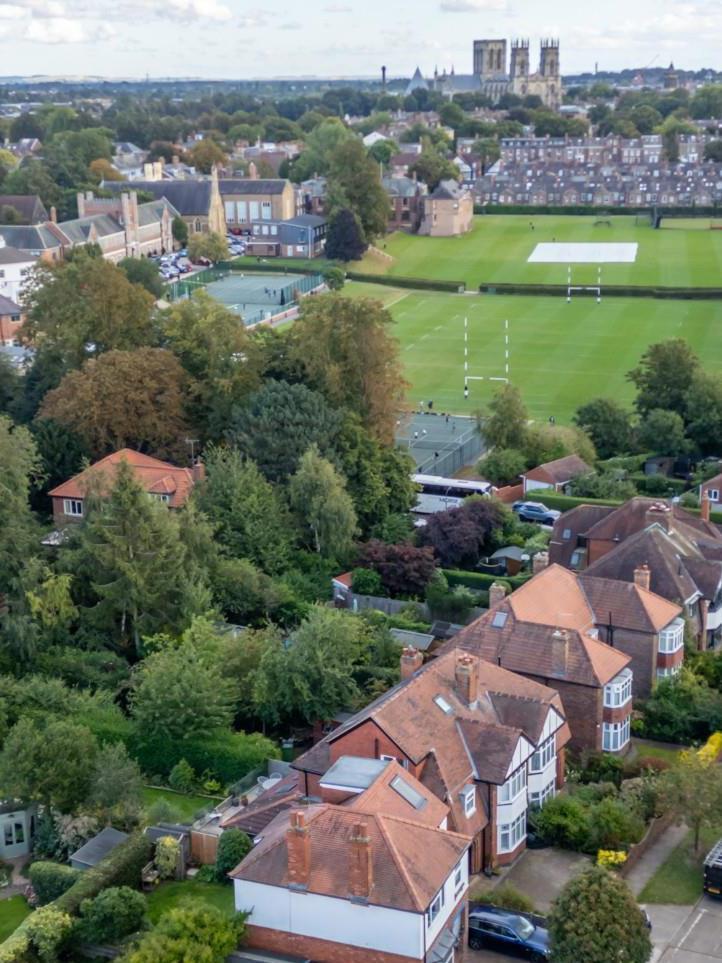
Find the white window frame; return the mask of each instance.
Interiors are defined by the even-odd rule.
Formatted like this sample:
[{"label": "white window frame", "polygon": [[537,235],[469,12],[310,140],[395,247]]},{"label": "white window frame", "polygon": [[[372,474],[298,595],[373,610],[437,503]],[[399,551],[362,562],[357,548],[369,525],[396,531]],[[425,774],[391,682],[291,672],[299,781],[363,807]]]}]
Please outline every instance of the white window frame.
[{"label": "white window frame", "polygon": [[677,676],[682,669],[682,662],[675,665],[664,667],[657,667],[656,674],[657,679],[662,679]]},{"label": "white window frame", "polygon": [[474,787],[464,794],[464,800],[463,798],[465,816],[468,818],[476,812],[476,793]]},{"label": "white window frame", "polygon": [[171,496],[166,493],[150,493],[152,497],[161,502],[165,504],[169,504],[171,500]]},{"label": "white window frame", "polygon": [[553,735],[539,745],[533,754],[530,761],[530,772],[540,772],[550,763],[556,754],[555,736]]},{"label": "white window frame", "polygon": [[706,489],[707,496],[709,501],[719,502],[720,493],[718,489]]},{"label": "white window frame", "polygon": [[659,633],[659,641],[658,652],[665,654],[672,654],[677,652],[684,646],[684,621],[676,618],[673,622]]},{"label": "white window frame", "polygon": [[604,687],[604,707],[609,708],[617,708],[625,705],[632,699],[632,674],[630,670],[625,670],[620,677],[619,675]]},{"label": "white window frame", "polygon": [[84,507],[82,499],[66,498],[64,501],[64,515],[71,517],[83,517],[84,513]]},{"label": "white window frame", "polygon": [[554,779],[539,791],[530,793],[530,805],[535,808],[542,808],[547,801],[556,795],[556,780]]},{"label": "white window frame", "polygon": [[272,219],[272,202],[263,201],[261,204],[261,219],[267,221]]},{"label": "white window frame", "polygon": [[527,815],[526,810],[515,818],[512,822],[505,824],[499,826],[498,843],[498,852],[503,853],[510,852],[517,848],[520,843],[526,836],[526,823]]},{"label": "white window frame", "polygon": [[627,745],[630,739],[630,716],[617,723],[603,723],[603,750],[613,752],[619,751]]},{"label": "white window frame", "polygon": [[514,801],[527,787],[527,766],[522,766],[513,773],[499,789],[498,801],[503,804],[510,803]]},{"label": "white window frame", "polygon": [[430,927],[441,911],[444,905],[444,888],[442,887],[436,895],[429,906],[427,912],[427,922]]}]

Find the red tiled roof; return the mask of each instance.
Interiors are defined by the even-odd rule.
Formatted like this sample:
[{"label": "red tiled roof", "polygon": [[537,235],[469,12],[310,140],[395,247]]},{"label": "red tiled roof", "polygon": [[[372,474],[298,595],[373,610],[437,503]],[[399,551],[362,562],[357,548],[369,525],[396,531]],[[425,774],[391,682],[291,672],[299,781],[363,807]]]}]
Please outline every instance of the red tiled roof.
[{"label": "red tiled roof", "polygon": [[190,468],[181,468],[130,449],[123,449],[107,456],[49,492],[50,497],[82,499],[87,493],[91,481],[101,480],[101,493],[112,488],[120,464],[124,461],[128,463],[137,479],[148,493],[168,495],[170,507],[180,508],[188,499],[195,483],[193,472]]},{"label": "red tiled roof", "polygon": [[591,467],[584,462],[578,455],[573,454],[541,465],[528,472],[524,473],[523,477],[528,480],[543,482],[554,485],[566,483],[576,476],[587,474],[592,471]]}]

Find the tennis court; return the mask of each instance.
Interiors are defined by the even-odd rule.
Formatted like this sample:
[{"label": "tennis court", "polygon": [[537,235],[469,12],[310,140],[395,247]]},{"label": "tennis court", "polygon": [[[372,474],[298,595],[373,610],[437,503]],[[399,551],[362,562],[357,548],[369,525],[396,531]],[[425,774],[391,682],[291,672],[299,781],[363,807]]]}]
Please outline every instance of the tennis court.
[{"label": "tennis court", "polygon": [[450,475],[479,458],[482,451],[482,443],[475,418],[454,415],[429,408],[429,401],[420,402],[418,411],[400,415],[396,428],[396,445],[407,450],[414,460],[419,472],[437,475]]},{"label": "tennis court", "polygon": [[256,274],[248,275],[233,273],[206,285],[207,293],[228,308],[241,316],[246,325],[255,324],[286,309],[298,301],[300,295],[307,293],[323,283],[323,278],[319,275],[304,275]]}]

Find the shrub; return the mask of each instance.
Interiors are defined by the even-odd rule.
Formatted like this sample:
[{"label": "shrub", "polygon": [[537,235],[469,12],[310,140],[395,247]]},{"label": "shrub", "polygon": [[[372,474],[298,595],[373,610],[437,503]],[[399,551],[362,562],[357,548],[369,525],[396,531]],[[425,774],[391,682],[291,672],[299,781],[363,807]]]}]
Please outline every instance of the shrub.
[{"label": "shrub", "polygon": [[152,826],[162,823],[166,823],[171,821],[173,817],[173,809],[165,798],[159,798],[147,809],[146,814],[148,824]]},{"label": "shrub", "polygon": [[634,778],[648,772],[657,774],[670,768],[671,764],[667,759],[651,756],[635,758],[624,762],[624,779]]},{"label": "shrub", "polygon": [[592,806],[589,813],[590,837],[584,851],[593,852],[597,849],[625,849],[632,843],[638,842],[644,834],[644,823],[635,808],[629,806],[621,799],[607,797]]},{"label": "shrub", "polygon": [[73,886],[57,899],[54,904],[55,908],[76,916],[83,901],[94,897],[106,888],[117,886],[137,887],[140,881],[142,868],[149,862],[152,851],[152,844],[145,835],[138,833],[131,836],[119,845],[96,866],[82,873]]},{"label": "shrub", "polygon": [[195,785],[196,779],[196,775],[193,769],[184,757],[171,769],[168,781],[171,788],[177,791],[185,793],[190,793]]},{"label": "shrub", "polygon": [[597,854],[597,865],[610,869],[616,868],[624,864],[627,858],[627,854],[625,851],[613,850],[599,850]]},{"label": "shrub", "polygon": [[215,869],[215,875],[218,882],[225,883],[230,882],[228,875],[242,860],[252,847],[249,838],[241,829],[227,829],[221,836],[219,840]]},{"label": "shrub", "polygon": [[611,782],[618,788],[621,783],[624,765],[623,760],[602,752],[582,753],[579,775],[579,782],[586,783]]},{"label": "shrub", "polygon": [[43,906],[53,901],[71,888],[80,876],[80,871],[62,864],[46,861],[39,861],[32,864],[29,871],[30,882],[38,899],[39,905]]},{"label": "shrub", "polygon": [[493,889],[483,889],[474,890],[471,898],[475,901],[522,913],[533,913],[535,909],[533,902],[524,894],[509,883],[504,883]]},{"label": "shrub", "polygon": [[353,570],[352,577],[352,591],[357,594],[372,596],[379,596],[384,592],[380,575],[374,570],[358,567]]},{"label": "shrub", "polygon": [[156,843],[155,854],[155,865],[161,879],[170,879],[175,875],[178,864],[178,860],[180,851],[180,844],[178,840],[171,836],[163,836],[158,839]]},{"label": "shrub", "polygon": [[84,900],[80,907],[81,919],[77,927],[78,934],[82,940],[96,944],[113,943],[138,930],[142,925],[146,909],[146,900],[140,892],[126,887],[112,887],[105,890],[93,899]]},{"label": "shrub", "polygon": [[130,750],[145,772],[156,772],[166,777],[177,763],[184,757],[196,772],[208,771],[226,785],[239,780],[270,758],[280,758],[280,750],[274,742],[257,733],[250,734],[229,732],[216,732],[201,740],[174,740],[146,738],[140,733],[135,734]]},{"label": "shrub", "polygon": [[29,917],[26,928],[31,944],[41,963],[56,963],[60,952],[70,933],[73,925],[72,916],[53,907],[48,906],[38,910]]},{"label": "shrub", "polygon": [[580,799],[568,796],[556,796],[546,802],[543,808],[532,813],[530,818],[535,830],[549,843],[568,849],[583,851],[591,851],[589,847],[589,837],[590,831],[588,809]]}]

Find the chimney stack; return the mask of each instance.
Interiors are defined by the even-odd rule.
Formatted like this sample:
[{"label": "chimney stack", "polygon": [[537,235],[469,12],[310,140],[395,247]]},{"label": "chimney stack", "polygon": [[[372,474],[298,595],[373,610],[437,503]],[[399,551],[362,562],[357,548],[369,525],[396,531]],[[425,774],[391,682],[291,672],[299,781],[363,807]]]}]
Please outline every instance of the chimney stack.
[{"label": "chimney stack", "polygon": [[288,859],[288,871],[289,885],[304,889],[308,884],[310,865],[310,841],[303,811],[294,811],[291,815],[290,824],[286,834]]},{"label": "chimney stack", "polygon": [[205,467],[203,461],[199,458],[194,463],[191,470],[194,483],[199,483],[205,480]]},{"label": "chimney stack", "polygon": [[532,569],[533,574],[537,574],[539,573],[549,566],[549,552],[543,551],[535,554],[533,558]]},{"label": "chimney stack", "polygon": [[57,210],[55,206],[51,206],[50,211],[50,220],[52,223],[57,224]]},{"label": "chimney stack", "polygon": [[418,650],[412,646],[406,646],[402,652],[400,662],[400,673],[402,681],[409,678],[423,666],[423,654]]},{"label": "chimney stack", "polygon": [[569,635],[566,629],[557,628],[552,635],[552,661],[553,671],[557,674],[561,675],[566,673],[569,653]]},{"label": "chimney stack", "polygon": [[478,661],[474,656],[467,654],[460,654],[457,659],[455,670],[455,683],[456,693],[461,702],[471,709],[476,705],[478,693]]},{"label": "chimney stack", "polygon": [[634,571],[634,583],[643,589],[650,590],[651,573],[648,565],[645,563],[640,566],[636,567]]},{"label": "chimney stack", "polygon": [[710,521],[711,507],[710,499],[706,490],[703,490],[702,494],[700,507],[701,509],[701,517],[703,521],[708,522]]},{"label": "chimney stack", "polygon": [[506,586],[502,583],[496,581],[490,586],[489,593],[489,608],[493,608],[502,601],[503,601],[506,596]]},{"label": "chimney stack", "polygon": [[78,217],[81,218],[85,217],[86,213],[85,198],[85,194],[82,192],[78,192],[76,196],[77,205],[78,213]]},{"label": "chimney stack", "polygon": [[373,884],[373,870],[371,856],[371,848],[367,825],[364,821],[354,824],[353,833],[350,839],[350,860],[349,887],[351,898],[359,900],[368,900]]}]

